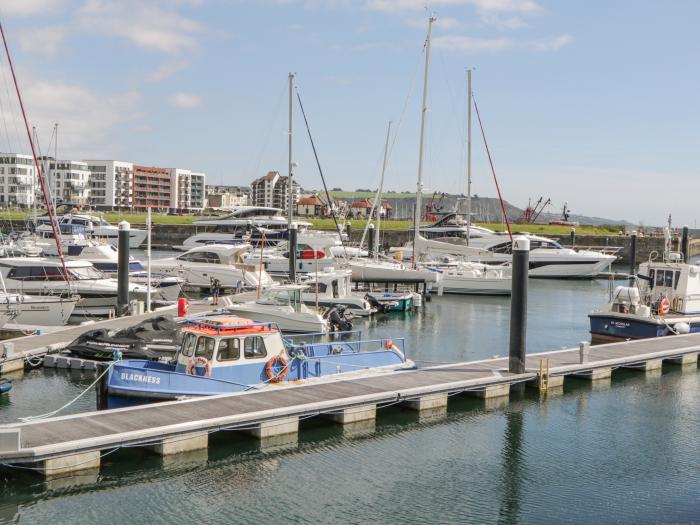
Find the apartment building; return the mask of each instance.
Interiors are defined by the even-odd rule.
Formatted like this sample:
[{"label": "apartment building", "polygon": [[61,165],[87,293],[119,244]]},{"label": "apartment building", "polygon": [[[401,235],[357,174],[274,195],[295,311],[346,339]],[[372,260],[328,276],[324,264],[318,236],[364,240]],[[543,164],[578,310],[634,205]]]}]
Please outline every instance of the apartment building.
[{"label": "apartment building", "polygon": [[[279,208],[287,212],[289,200],[289,177],[280,175],[278,171],[270,171],[264,176],[256,180],[251,183],[251,201],[254,206],[262,206]],[[292,199],[293,204],[299,200],[301,193],[301,186],[294,180],[291,185]]]},{"label": "apartment building", "polygon": [[134,163],[112,160],[86,160],[90,174],[90,204],[99,209],[111,210],[131,208],[133,204],[134,182]]},{"label": "apartment building", "polygon": [[133,165],[133,193],[132,204],[133,208],[140,209],[152,208],[157,211],[168,211],[171,207],[171,198],[173,190],[170,169],[166,168]]},{"label": "apartment building", "polygon": [[203,210],[206,206],[205,186],[206,180],[205,174],[181,168],[171,168],[169,171],[172,185],[170,206],[172,210],[182,212],[199,211]]},{"label": "apartment building", "polygon": [[29,155],[10,153],[0,153],[0,206],[13,206],[28,207],[33,205],[38,188],[33,157]]},{"label": "apartment building", "polygon": [[90,194],[90,173],[87,162],[71,160],[57,160],[51,157],[41,157],[42,167],[45,171],[46,179],[52,195],[56,203],[71,203],[82,206],[89,204]]}]

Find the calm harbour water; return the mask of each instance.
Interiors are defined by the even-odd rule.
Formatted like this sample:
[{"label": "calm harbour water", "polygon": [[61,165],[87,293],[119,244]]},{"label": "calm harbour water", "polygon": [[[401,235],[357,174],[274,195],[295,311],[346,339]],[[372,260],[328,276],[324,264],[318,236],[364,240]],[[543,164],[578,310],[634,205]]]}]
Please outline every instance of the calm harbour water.
[{"label": "calm harbour water", "polygon": [[[542,400],[531,392],[500,407],[462,396],[452,397],[447,417],[421,419],[414,413],[394,406],[380,410],[375,428],[345,429],[312,419],[304,421],[297,440],[262,449],[256,441],[231,432],[214,436],[209,450],[165,460],[136,449],[121,450],[104,458],[100,474],[48,481],[22,473],[0,473],[0,522],[40,523],[240,523],[263,522],[327,523],[616,523],[694,522],[700,521],[700,446],[696,437],[700,424],[700,374],[668,368],[657,378],[630,371],[617,373],[610,387],[594,387],[582,381]],[[424,363],[476,359],[508,354],[509,300],[504,298],[436,297],[419,312],[395,314],[356,323],[366,337],[406,337],[409,356]],[[528,352],[568,347],[588,338],[588,311],[606,300],[607,282],[530,281]],[[0,398],[0,423],[53,409],[80,393],[95,377],[77,372],[36,370],[17,381],[11,395]],[[92,410],[94,395],[89,393],[68,411]]]}]

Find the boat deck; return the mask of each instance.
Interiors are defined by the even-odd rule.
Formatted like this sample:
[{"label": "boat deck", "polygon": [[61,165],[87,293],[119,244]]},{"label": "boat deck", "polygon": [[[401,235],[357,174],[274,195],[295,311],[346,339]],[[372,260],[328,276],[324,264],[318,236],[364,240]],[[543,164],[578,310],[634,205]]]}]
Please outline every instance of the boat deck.
[{"label": "boat deck", "polygon": [[613,368],[624,367],[652,370],[660,368],[663,360],[696,363],[700,345],[700,334],[685,335],[562,350],[528,355],[526,373],[508,374],[508,358],[498,358],[444,365],[354,379],[336,380],[320,383],[268,387],[262,390],[57,417],[34,422],[0,425],[0,463],[32,463],[59,459],[64,462],[89,456],[99,465],[100,452],[130,445],[159,445],[161,454],[173,440],[182,442],[177,451],[187,450],[184,444],[198,442],[198,448],[206,448],[208,433],[229,429],[248,430],[260,437],[298,431],[299,418],[324,415],[345,423],[356,420],[363,414],[373,418],[378,406],[403,402],[417,409],[447,406],[447,395],[462,392],[488,397],[508,395],[511,385],[524,382],[554,386],[563,384],[564,377],[573,375],[595,379],[609,377]]}]

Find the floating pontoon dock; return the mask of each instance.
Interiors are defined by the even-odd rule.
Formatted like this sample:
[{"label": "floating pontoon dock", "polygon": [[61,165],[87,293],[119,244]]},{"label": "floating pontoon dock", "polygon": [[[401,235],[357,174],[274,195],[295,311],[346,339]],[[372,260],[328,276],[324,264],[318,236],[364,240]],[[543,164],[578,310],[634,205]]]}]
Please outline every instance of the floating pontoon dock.
[{"label": "floating pontoon dock", "polygon": [[525,374],[508,374],[508,357],[451,364],[356,379],[337,380],[323,383],[267,387],[262,390],[212,397],[169,402],[58,417],[27,423],[0,425],[0,463],[7,465],[23,465],[50,476],[78,470],[99,468],[102,454],[123,447],[144,446],[161,455],[208,448],[209,433],[225,430],[234,430],[248,432],[263,440],[298,433],[300,419],[321,416],[342,424],[374,421],[378,407],[400,403],[419,411],[446,410],[449,395],[467,393],[485,398],[506,398],[513,386],[521,387],[524,382],[543,391],[563,386],[565,378],[578,377],[595,381],[610,381],[613,369],[630,368],[646,372],[659,372],[664,361],[681,365],[690,370],[697,370],[700,333],[603,345],[592,347],[584,342],[577,348],[527,355]]}]

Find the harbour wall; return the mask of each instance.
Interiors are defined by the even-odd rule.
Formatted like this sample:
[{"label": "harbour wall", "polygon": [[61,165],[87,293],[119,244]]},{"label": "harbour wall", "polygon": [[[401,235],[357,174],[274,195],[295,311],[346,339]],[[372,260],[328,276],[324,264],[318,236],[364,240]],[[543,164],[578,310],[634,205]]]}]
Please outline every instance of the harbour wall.
[{"label": "harbour wall", "polygon": [[[195,227],[191,225],[157,224],[153,226],[152,241],[154,249],[170,249],[174,246],[182,244],[187,238],[195,233]],[[623,263],[629,263],[630,236],[613,236],[576,235],[575,247],[607,248],[620,247],[621,249],[617,254],[620,258],[618,262]],[[660,236],[646,236],[637,238],[637,262],[642,262],[647,260],[652,252],[662,253],[664,248],[664,238]],[[383,247],[402,246],[411,240],[413,231],[405,230],[390,230],[381,232],[380,242]],[[25,228],[23,223],[18,221],[0,221],[0,227],[4,232],[15,231],[23,231]],[[360,241],[362,234],[362,230],[358,228],[351,231],[351,242],[355,243]],[[557,239],[565,246],[570,245],[570,238],[564,236]],[[144,228],[145,225],[133,224],[133,228]],[[204,231],[201,227],[198,231]]]}]

